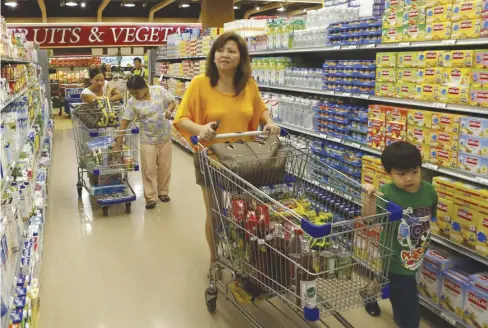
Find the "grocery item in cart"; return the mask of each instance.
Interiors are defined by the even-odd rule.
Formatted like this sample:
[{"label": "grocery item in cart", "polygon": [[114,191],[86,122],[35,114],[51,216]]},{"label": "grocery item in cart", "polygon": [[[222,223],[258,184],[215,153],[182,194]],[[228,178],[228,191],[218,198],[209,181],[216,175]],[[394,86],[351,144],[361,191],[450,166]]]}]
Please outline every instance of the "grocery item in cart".
[{"label": "grocery item in cart", "polygon": [[79,105],[77,109],[74,113],[88,129],[102,128],[109,127],[116,127],[118,124],[118,117],[113,108],[108,98],[97,98],[92,104],[83,104]]}]

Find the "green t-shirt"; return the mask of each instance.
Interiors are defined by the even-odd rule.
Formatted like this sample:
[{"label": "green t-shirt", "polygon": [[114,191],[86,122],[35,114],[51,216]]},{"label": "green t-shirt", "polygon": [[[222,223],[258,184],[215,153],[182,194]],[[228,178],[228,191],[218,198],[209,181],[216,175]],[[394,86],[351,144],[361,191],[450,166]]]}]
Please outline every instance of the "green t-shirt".
[{"label": "green t-shirt", "polygon": [[383,186],[380,191],[384,194],[383,198],[402,207],[403,211],[403,217],[399,222],[395,222],[392,229],[387,230],[396,235],[393,236],[392,247],[394,254],[391,260],[390,268],[390,272],[400,275],[415,275],[423,260],[430,243],[430,221],[432,217],[436,217],[438,197],[434,187],[429,183],[425,181],[421,181],[420,189],[416,193],[411,193],[397,187],[392,183]]}]

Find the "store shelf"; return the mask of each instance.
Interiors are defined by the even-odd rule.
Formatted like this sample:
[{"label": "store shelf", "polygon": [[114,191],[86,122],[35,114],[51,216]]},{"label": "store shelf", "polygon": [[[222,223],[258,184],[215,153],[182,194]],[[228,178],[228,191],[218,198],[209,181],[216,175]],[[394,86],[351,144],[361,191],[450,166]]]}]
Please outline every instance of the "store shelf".
[{"label": "store shelf", "polygon": [[463,255],[471,258],[477,261],[486,265],[488,265],[488,257],[483,256],[477,253],[473,250],[461,245],[455,243],[451,241],[450,240],[440,236],[432,234],[431,239],[436,243],[456,251],[457,252]]},{"label": "store shelf", "polygon": [[348,51],[361,51],[374,49],[375,50],[406,50],[406,48],[423,48],[428,49],[440,47],[449,47],[478,46],[488,45],[488,38],[476,38],[474,39],[452,40],[426,41],[412,42],[387,43],[373,44],[349,45],[314,47],[287,49],[263,51],[257,51],[249,53],[251,56],[272,55],[311,53],[327,52]]},{"label": "store shelf", "polygon": [[[281,123],[276,123],[285,129],[309,135],[321,139],[330,141],[341,144],[358,149],[362,150],[375,155],[381,155],[382,151],[365,145],[350,141],[309,130],[287,124]],[[488,186],[488,179],[465,172],[460,171],[452,169],[441,167],[437,165],[429,163],[424,163],[421,167],[461,179],[480,184]]]},{"label": "store shelf", "polygon": [[437,306],[432,304],[425,299],[422,295],[419,295],[419,298],[420,304],[443,319],[454,327],[459,328],[467,328],[468,326],[454,318],[449,314],[447,314],[441,309]]},{"label": "store shelf", "polygon": [[182,60],[201,59],[205,59],[206,57],[207,56],[200,55],[199,56],[195,56],[179,57],[157,57],[156,60],[157,62],[166,61],[177,61]]},{"label": "store shelf", "polygon": [[181,77],[166,75],[155,75],[155,77],[161,78],[159,77],[166,78],[170,78],[183,80],[190,81],[193,79],[191,78],[185,77]]},{"label": "store shelf", "polygon": [[11,59],[5,58],[1,58],[1,62],[3,63],[7,63],[24,64],[36,64],[35,62],[22,60]]},{"label": "store shelf", "polygon": [[0,111],[7,107],[10,104],[15,101],[26,93],[26,91],[31,87],[28,87],[26,88],[20,92],[19,92],[10,98],[5,104],[1,104],[0,107]]},{"label": "store shelf", "polygon": [[298,92],[312,94],[328,96],[334,96],[360,99],[397,104],[416,106],[428,108],[441,109],[447,111],[461,112],[468,114],[488,114],[488,109],[474,106],[459,105],[436,102],[432,102],[409,99],[396,98],[390,97],[383,97],[365,94],[346,92],[329,91],[327,90],[313,89],[294,87],[275,86],[265,85],[259,85],[260,88],[272,89],[274,90]]}]

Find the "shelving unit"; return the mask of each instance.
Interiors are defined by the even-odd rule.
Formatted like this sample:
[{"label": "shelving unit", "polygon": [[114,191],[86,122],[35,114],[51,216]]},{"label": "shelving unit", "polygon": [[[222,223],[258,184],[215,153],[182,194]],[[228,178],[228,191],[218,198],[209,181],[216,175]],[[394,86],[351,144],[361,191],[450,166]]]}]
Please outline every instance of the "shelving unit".
[{"label": "shelving unit", "polygon": [[440,308],[437,306],[429,302],[424,298],[420,295],[419,296],[420,304],[431,311],[432,312],[436,314],[454,327],[459,328],[467,328],[468,326],[458,321],[454,318],[447,314]]},{"label": "shelving unit", "polygon": [[1,58],[1,62],[7,63],[24,64],[36,64],[35,62],[22,60],[13,59],[5,58]]}]

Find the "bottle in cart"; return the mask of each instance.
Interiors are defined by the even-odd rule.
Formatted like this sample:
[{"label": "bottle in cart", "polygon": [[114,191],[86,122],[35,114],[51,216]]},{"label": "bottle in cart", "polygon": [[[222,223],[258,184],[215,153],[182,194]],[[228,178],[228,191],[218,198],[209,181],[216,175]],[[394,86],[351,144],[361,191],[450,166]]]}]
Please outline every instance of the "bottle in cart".
[{"label": "bottle in cart", "polygon": [[290,261],[286,258],[287,246],[287,240],[285,239],[284,230],[282,224],[276,224],[275,227],[274,233],[270,242],[271,243],[269,258],[269,267],[268,271],[270,276],[272,280],[270,283],[273,290],[278,290],[282,286],[288,289],[290,281]]},{"label": "bottle in cart", "polygon": [[303,239],[302,244],[302,254],[300,262],[301,266],[297,268],[296,279],[296,286],[297,294],[299,297],[296,304],[301,308],[307,307],[314,307],[317,302],[317,278],[316,271],[313,264],[313,257],[309,241]]}]

